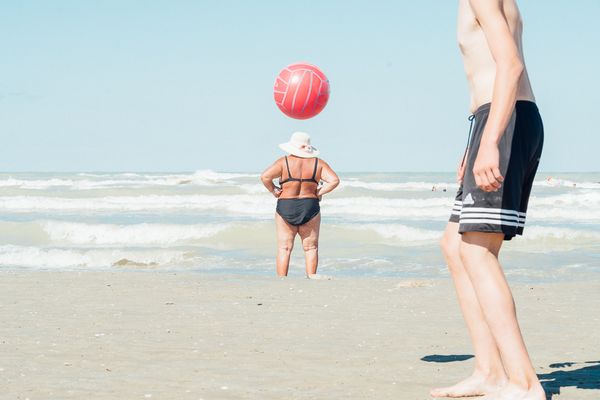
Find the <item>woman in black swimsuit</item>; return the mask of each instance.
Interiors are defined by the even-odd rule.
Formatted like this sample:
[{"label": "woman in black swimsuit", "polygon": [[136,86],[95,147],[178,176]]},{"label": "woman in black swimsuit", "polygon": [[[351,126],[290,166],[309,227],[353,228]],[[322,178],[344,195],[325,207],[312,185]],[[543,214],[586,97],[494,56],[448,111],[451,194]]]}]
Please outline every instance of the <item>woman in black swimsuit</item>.
[{"label": "woman in black swimsuit", "polygon": [[[307,277],[316,274],[318,262],[318,244],[320,223],[321,219],[319,202],[322,196],[332,191],[339,183],[339,178],[326,162],[316,157],[320,153],[310,143],[310,138],[308,134],[301,132],[295,132],[289,142],[279,146],[290,155],[280,158],[262,173],[261,179],[266,188],[278,199],[275,217],[276,223],[278,244],[277,261],[277,275],[282,276],[287,276],[290,257],[296,234],[300,234],[305,254]],[[274,179],[279,179],[279,187],[272,183]],[[320,181],[323,185],[319,186]]]}]

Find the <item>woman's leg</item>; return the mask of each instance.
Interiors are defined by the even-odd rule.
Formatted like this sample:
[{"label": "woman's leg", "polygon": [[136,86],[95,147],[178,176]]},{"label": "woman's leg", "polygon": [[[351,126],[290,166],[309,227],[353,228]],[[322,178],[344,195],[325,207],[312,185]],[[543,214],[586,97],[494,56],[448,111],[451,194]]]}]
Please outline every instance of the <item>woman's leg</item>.
[{"label": "woman's leg", "polygon": [[298,227],[290,224],[286,221],[278,214],[276,212],[275,216],[277,239],[277,250],[276,267],[278,276],[287,276],[288,272],[291,252],[293,248],[295,236],[298,231]]},{"label": "woman's leg", "polygon": [[307,277],[316,273],[318,264],[318,248],[319,234],[321,218],[321,214],[319,213],[308,222],[300,226],[298,231],[301,238],[305,254],[306,270]]}]

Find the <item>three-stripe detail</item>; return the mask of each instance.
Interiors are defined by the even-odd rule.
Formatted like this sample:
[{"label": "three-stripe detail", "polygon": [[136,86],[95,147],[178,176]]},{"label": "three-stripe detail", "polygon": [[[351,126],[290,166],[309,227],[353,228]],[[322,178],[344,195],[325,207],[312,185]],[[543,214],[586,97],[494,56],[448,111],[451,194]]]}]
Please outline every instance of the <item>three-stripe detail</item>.
[{"label": "three-stripe detail", "polygon": [[455,200],[454,206],[453,206],[451,214],[453,215],[460,216],[462,207],[462,201],[458,200]]},{"label": "three-stripe detail", "polygon": [[456,200],[451,213],[460,217],[460,224],[484,224],[499,225],[519,227],[524,227],[526,217],[526,213],[506,209],[498,208],[467,207],[463,207],[461,201]]}]

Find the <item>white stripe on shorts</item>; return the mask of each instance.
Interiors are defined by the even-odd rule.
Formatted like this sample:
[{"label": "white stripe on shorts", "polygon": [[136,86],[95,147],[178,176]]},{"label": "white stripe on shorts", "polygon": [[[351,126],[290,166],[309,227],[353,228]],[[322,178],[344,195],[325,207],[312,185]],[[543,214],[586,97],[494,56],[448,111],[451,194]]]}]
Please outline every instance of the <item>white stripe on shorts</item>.
[{"label": "white stripe on shorts", "polygon": [[483,224],[511,226],[520,227],[524,227],[524,223],[508,221],[504,220],[484,219],[485,218],[475,219],[465,219],[461,218],[460,220],[460,224]]},{"label": "white stripe on shorts", "polygon": [[519,217],[512,215],[507,215],[487,213],[465,213],[463,209],[463,213],[461,214],[461,218],[471,219],[476,218],[492,219],[499,220],[506,220],[511,221],[520,222],[524,223],[526,218],[524,217]]},{"label": "white stripe on shorts", "polygon": [[463,207],[462,212],[467,213],[480,213],[501,214],[505,214],[514,215],[520,217],[525,217],[526,213],[515,211],[517,210],[512,210],[496,208],[471,207]]}]

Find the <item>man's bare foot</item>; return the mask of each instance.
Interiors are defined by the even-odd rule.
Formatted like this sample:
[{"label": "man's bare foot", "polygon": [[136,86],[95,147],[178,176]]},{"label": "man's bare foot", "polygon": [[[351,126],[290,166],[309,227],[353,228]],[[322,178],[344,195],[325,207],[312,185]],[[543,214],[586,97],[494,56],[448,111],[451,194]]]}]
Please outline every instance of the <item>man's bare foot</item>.
[{"label": "man's bare foot", "polygon": [[542,387],[539,383],[534,387],[528,390],[511,383],[509,383],[499,390],[492,393],[481,398],[481,400],[546,400],[546,396],[544,391]]},{"label": "man's bare foot", "polygon": [[473,375],[458,383],[452,386],[432,389],[429,394],[433,397],[447,397],[451,398],[468,397],[483,396],[497,391],[505,385],[507,381],[505,377],[499,378],[492,378],[482,374],[474,373]]}]

